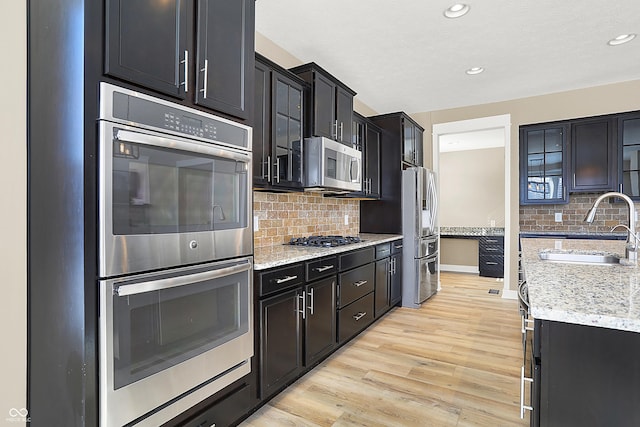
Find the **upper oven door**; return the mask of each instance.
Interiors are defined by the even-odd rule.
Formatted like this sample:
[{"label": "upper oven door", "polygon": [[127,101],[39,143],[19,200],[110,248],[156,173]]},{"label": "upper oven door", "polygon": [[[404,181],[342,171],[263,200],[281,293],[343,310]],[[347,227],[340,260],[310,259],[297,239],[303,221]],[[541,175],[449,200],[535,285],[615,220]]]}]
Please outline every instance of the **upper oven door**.
[{"label": "upper oven door", "polygon": [[251,196],[248,172],[251,168],[251,153],[213,144],[168,135],[148,130],[101,121],[99,125],[100,161],[99,165],[100,277],[107,277],[252,254]]}]

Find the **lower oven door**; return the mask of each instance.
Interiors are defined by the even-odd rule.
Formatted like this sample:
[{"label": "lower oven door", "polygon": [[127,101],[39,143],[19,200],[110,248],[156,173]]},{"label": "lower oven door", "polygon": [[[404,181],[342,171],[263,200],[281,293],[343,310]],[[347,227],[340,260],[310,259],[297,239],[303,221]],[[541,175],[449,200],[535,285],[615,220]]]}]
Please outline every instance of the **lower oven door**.
[{"label": "lower oven door", "polygon": [[250,372],[250,359],[253,355],[252,300],[252,258],[246,258],[124,278],[100,281],[100,426],[120,426],[135,420],[150,417],[155,425],[168,420]]}]

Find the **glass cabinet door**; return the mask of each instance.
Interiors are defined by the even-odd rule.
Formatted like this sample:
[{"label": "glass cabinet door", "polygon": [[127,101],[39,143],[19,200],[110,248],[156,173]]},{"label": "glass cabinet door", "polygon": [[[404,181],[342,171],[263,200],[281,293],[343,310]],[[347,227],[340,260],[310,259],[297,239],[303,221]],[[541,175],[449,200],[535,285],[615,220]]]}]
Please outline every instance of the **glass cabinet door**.
[{"label": "glass cabinet door", "polygon": [[303,174],[302,157],[302,144],[303,140],[302,131],[302,125],[303,113],[302,109],[303,93],[302,88],[282,75],[273,72],[273,109],[275,116],[275,122],[273,144],[274,162],[273,185],[296,186],[302,187]]},{"label": "glass cabinet door", "polygon": [[522,126],[520,130],[521,168],[520,187],[520,204],[543,204],[568,203],[568,193],[566,187],[566,148],[567,126],[563,125]]},{"label": "glass cabinet door", "polygon": [[640,114],[636,113],[631,115],[625,116],[620,118],[618,127],[619,131],[620,145],[622,147],[621,164],[620,170],[621,170],[622,186],[621,191],[635,200],[640,200]]}]

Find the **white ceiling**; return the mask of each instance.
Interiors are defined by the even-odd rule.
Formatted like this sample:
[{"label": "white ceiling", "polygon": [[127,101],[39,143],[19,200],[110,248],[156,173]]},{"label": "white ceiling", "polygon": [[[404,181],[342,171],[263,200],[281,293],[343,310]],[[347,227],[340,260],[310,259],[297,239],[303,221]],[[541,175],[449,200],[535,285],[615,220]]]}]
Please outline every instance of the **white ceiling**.
[{"label": "white ceiling", "polygon": [[[256,5],[256,31],[304,62],[315,62],[357,92],[358,99],[379,113],[402,111],[409,113],[425,112],[520,98],[617,82],[640,79],[640,36],[628,44],[610,47],[607,41],[623,33],[640,33],[640,0],[469,0],[470,12],[459,19],[446,19],[442,12],[456,1],[431,0],[257,0]],[[465,70],[476,66],[484,67],[486,72],[473,76],[466,75]]]}]

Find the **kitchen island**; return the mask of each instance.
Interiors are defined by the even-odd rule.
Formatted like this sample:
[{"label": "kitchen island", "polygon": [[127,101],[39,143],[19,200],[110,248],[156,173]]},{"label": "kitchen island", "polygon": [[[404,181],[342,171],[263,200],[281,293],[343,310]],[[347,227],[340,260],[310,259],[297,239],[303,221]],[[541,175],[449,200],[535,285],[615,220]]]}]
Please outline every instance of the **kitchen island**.
[{"label": "kitchen island", "polygon": [[[540,259],[540,252],[607,254],[623,255],[626,242],[613,240],[553,239],[521,238],[522,262],[528,290],[530,313],[534,317],[533,340],[525,348],[525,366],[522,371],[531,374],[530,406],[534,408],[531,417],[531,426],[640,426],[640,302],[640,269],[636,266],[556,262]],[[524,390],[525,380],[522,380],[523,394],[528,395]]]}]

